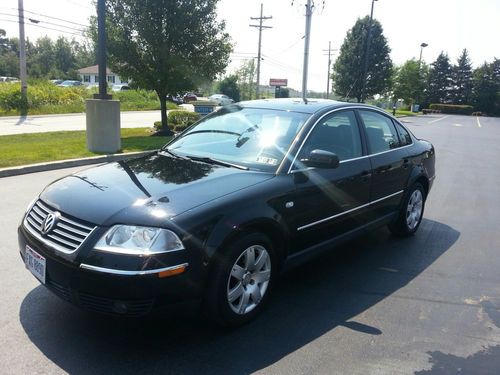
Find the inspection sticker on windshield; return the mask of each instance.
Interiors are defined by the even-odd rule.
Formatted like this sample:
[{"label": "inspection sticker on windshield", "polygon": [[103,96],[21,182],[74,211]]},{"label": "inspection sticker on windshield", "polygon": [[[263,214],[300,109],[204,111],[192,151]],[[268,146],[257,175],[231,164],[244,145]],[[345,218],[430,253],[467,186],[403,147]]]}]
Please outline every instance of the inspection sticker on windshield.
[{"label": "inspection sticker on windshield", "polygon": [[45,284],[46,259],[35,251],[30,246],[26,245],[25,258],[25,264],[27,269],[30,270],[32,274],[44,284]]},{"label": "inspection sticker on windshield", "polygon": [[271,158],[262,156],[258,156],[257,158],[257,162],[259,163],[271,165],[276,165],[278,164],[278,160],[274,158]]}]

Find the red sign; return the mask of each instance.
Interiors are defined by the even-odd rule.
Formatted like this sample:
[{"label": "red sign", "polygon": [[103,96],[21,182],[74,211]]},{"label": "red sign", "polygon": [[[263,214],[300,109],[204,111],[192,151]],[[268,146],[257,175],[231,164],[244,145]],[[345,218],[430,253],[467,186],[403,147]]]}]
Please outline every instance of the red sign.
[{"label": "red sign", "polygon": [[275,79],[271,78],[269,82],[269,85],[272,86],[287,86],[288,82],[288,80],[286,79]]}]

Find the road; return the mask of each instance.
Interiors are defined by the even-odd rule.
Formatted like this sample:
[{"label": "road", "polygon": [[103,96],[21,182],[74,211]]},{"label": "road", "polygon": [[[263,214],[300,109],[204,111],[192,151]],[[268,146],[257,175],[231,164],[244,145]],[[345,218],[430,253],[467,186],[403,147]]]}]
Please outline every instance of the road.
[{"label": "road", "polygon": [[276,291],[272,303],[259,319],[235,331],[220,330],[201,319],[174,315],[161,319],[133,321],[99,317],[85,313],[60,300],[45,289],[25,270],[18,254],[16,229],[26,205],[48,182],[73,170],[63,170],[5,178],[0,180],[0,226],[2,230],[0,273],[0,363],[4,374],[40,373],[45,374],[247,374],[498,374],[500,367],[500,200],[500,119],[457,116],[421,116],[406,119],[408,127],[419,137],[432,141],[436,147],[438,176],[427,202],[425,218],[417,235],[407,239],[393,238],[385,228],[352,242],[285,275]]},{"label": "road", "polygon": [[[86,116],[84,112],[80,114],[46,115],[32,115],[25,117],[14,116],[0,117],[0,135],[47,132],[69,130],[86,130]],[[160,110],[156,111],[133,111],[121,112],[121,128],[152,127],[155,121],[161,121]]]},{"label": "road", "polygon": [[[5,135],[46,132],[84,130],[86,129],[86,113],[78,113],[76,114],[36,115],[31,115],[23,117],[17,116],[4,116],[0,117],[0,136]],[[154,110],[150,111],[121,111],[121,128],[153,127],[154,121],[161,121],[161,115],[159,110]],[[189,111],[194,111],[194,107],[190,104],[184,104],[180,106]]]}]

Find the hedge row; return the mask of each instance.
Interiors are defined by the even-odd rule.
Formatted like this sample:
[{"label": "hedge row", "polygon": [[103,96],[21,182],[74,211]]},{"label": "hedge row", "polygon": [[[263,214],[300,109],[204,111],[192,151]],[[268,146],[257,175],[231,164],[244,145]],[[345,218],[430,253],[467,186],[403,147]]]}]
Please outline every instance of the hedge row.
[{"label": "hedge row", "polygon": [[473,106],[467,105],[462,105],[442,104],[432,104],[428,107],[432,110],[440,111],[441,113],[450,114],[454,114],[471,115],[473,111]]}]

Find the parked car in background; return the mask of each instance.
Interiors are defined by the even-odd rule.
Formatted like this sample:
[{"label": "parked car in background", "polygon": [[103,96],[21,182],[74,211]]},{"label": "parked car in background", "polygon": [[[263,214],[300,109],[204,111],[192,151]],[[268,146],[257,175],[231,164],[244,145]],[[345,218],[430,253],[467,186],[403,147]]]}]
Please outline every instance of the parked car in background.
[{"label": "parked car in background", "polygon": [[171,102],[175,104],[180,105],[184,103],[184,102],[181,96],[177,94],[176,95],[168,94],[167,97],[167,101]]},{"label": "parked car in background", "polygon": [[65,81],[61,79],[53,79],[51,80],[50,81],[50,82],[56,85],[59,85]]},{"label": "parked car in background", "polygon": [[187,92],[183,97],[183,99],[184,103],[188,103],[192,101],[197,101],[198,99],[198,98],[195,93],[191,92]]},{"label": "parked car in background", "polygon": [[124,91],[129,90],[131,89],[128,84],[121,83],[123,84],[114,84],[111,89],[111,90],[115,92],[120,91]]},{"label": "parked car in background", "polygon": [[218,104],[216,105],[223,106],[234,103],[234,100],[230,98],[226,95],[222,94],[214,94],[209,97],[209,99],[212,101],[217,103]]},{"label": "parked car in background", "polygon": [[435,178],[435,152],[432,144],[417,138],[400,122],[384,111],[369,105],[321,100],[278,99],[243,102],[226,106],[200,120],[158,151],[145,156],[86,169],[52,183],[29,205],[18,230],[20,252],[27,269],[45,286],[63,299],[90,311],[131,317],[146,315],[169,304],[194,300],[202,301],[204,311],[215,320],[227,326],[243,324],[256,316],[267,303],[281,271],[315,255],[332,250],[333,246],[384,224],[397,236],[411,236],[417,231],[423,216],[425,202]]},{"label": "parked car in background", "polygon": [[73,80],[66,80],[56,86],[61,87],[75,87],[82,86],[82,82],[81,81]]},{"label": "parked car in background", "polygon": [[6,82],[13,83],[20,82],[19,78],[13,77],[1,76],[0,78],[0,82]]}]

